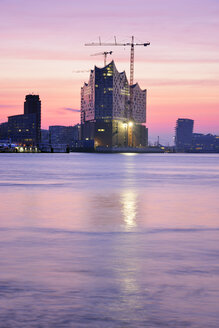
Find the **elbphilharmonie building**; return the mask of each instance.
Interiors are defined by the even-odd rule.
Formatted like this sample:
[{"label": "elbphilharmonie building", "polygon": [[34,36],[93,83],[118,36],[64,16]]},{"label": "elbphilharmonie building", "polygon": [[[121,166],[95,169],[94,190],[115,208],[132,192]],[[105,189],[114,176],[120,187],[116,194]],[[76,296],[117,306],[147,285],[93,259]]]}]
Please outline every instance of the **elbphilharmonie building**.
[{"label": "elbphilharmonie building", "polygon": [[[115,65],[114,61],[102,68],[95,67],[90,73],[90,77],[88,83],[84,83],[84,85],[81,89],[81,136],[82,140],[94,140],[94,147],[143,147],[147,146],[147,129],[144,124],[146,121],[146,90],[141,90],[138,83],[130,87],[125,72],[118,72]],[[132,101],[130,101],[130,92],[132,95]]]}]

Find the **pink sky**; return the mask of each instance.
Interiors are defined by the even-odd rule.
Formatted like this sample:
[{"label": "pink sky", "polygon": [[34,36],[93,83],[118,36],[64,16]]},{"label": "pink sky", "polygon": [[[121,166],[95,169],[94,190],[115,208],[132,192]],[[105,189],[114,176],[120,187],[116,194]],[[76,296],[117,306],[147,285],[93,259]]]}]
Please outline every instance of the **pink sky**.
[{"label": "pink sky", "polygon": [[7,121],[7,116],[22,113],[25,95],[31,92],[39,94],[42,102],[42,125],[45,129],[50,125],[58,124],[71,125],[80,122],[79,112],[67,110],[64,108],[80,109],[80,88],[84,81],[88,81],[89,73],[73,73],[77,70],[90,70],[94,65],[103,66],[103,58],[89,56],[94,53],[106,50],[113,50],[113,58],[120,71],[126,70],[129,77],[129,48],[117,47],[85,47],[84,43],[98,40],[100,34],[102,41],[111,42],[115,34],[118,41],[129,41],[131,35],[135,35],[137,41],[152,42],[150,47],[136,47],[135,56],[135,81],[139,81],[141,88],[148,88],[147,125],[149,129],[149,139],[153,141],[159,135],[162,143],[171,142],[176,119],[180,117],[195,119],[195,131],[199,132],[219,134],[219,41],[218,37],[219,25],[219,0],[164,0],[131,0],[105,1],[95,0],[91,1],[55,0],[0,0],[0,122]]}]

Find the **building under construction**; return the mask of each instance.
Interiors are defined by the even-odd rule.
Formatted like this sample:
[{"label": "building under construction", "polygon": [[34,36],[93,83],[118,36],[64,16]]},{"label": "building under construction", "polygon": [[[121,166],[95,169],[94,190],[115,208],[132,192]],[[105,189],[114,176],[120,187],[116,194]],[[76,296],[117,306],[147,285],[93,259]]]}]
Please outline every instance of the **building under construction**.
[{"label": "building under construction", "polygon": [[118,72],[113,61],[102,68],[95,67],[90,73],[89,82],[84,84],[81,90],[81,139],[86,141],[90,140],[94,142],[94,147],[107,148],[146,147],[148,143],[147,129],[144,123],[146,123],[146,98],[147,92],[139,87],[138,83],[130,86],[125,72]]}]

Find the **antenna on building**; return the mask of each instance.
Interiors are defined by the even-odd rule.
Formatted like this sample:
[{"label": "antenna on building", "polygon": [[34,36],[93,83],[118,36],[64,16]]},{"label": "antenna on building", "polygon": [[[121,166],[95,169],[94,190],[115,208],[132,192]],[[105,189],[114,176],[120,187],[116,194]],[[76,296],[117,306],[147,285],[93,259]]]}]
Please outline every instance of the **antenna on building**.
[{"label": "antenna on building", "polygon": [[107,55],[112,55],[113,51],[107,51],[103,52],[97,53],[90,55],[93,56],[104,55],[104,68],[106,65]]}]

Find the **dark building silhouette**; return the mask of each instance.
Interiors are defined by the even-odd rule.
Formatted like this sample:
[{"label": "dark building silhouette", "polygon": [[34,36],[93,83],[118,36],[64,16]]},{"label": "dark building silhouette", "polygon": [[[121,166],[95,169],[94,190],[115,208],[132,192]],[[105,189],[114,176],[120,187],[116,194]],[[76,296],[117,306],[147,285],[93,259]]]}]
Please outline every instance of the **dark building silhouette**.
[{"label": "dark building silhouette", "polygon": [[37,123],[36,116],[35,114],[25,114],[21,115],[17,115],[8,117],[8,135],[9,135],[12,142],[18,143],[24,145],[30,146],[37,145],[36,140],[37,140],[36,127]]},{"label": "dark building silhouette", "polygon": [[73,142],[80,139],[80,125],[78,124],[74,126],[61,126],[57,125],[55,126],[50,126],[49,129],[50,144],[53,145],[68,145],[70,148],[73,147]]},{"label": "dark building silhouette", "polygon": [[24,114],[28,115],[30,114],[34,114],[36,117],[36,127],[35,125],[36,133],[36,137],[35,142],[37,146],[40,143],[41,139],[41,102],[39,96],[40,95],[32,95],[32,94],[26,96],[24,104]]},{"label": "dark building silhouette", "polygon": [[179,151],[183,151],[181,152],[188,151],[191,147],[192,143],[193,131],[194,121],[190,119],[180,118],[179,118],[176,123],[175,136],[175,142],[176,150]]},{"label": "dark building silhouette", "polygon": [[45,129],[41,129],[41,143],[44,144],[49,144],[50,142],[49,134],[49,130]]},{"label": "dark building silhouette", "polygon": [[192,148],[190,149],[194,152],[219,152],[219,136],[208,134],[206,135],[197,133],[193,133],[192,144]]},{"label": "dark building silhouette", "polygon": [[177,120],[176,129],[175,141],[176,151],[179,152],[191,152],[195,153],[200,152],[205,152],[209,153],[210,152],[215,153],[219,152],[219,136],[210,134],[206,134],[206,135],[198,133],[193,133],[193,131],[194,121],[190,119],[179,119]]},{"label": "dark building silhouette", "polygon": [[24,106],[24,114],[20,115],[8,116],[8,136],[12,142],[17,143],[24,145],[31,146],[39,146],[41,139],[41,103],[39,95],[27,95],[25,99]]},{"label": "dark building silhouette", "polygon": [[[114,61],[112,62],[101,69],[95,66],[94,70],[91,70],[89,82],[84,84],[81,90],[81,139],[85,141],[93,140],[95,147],[145,147],[147,144],[147,129],[142,123],[146,123],[146,90],[142,90],[137,83],[131,87],[128,82],[125,72],[118,73]],[[133,100],[132,114],[130,110],[130,89],[133,88]]]},{"label": "dark building silhouette", "polygon": [[5,123],[1,123],[0,126],[0,140],[7,140],[8,138],[8,122],[3,122]]}]

